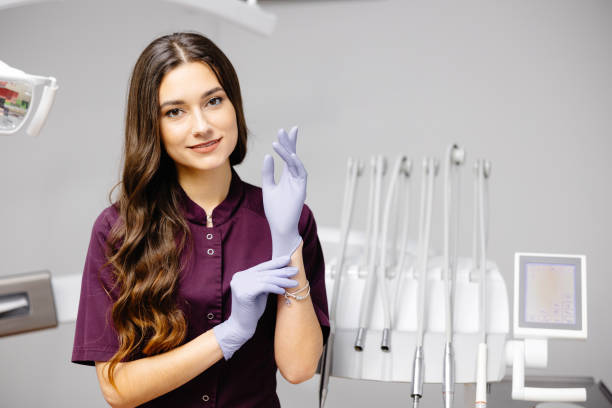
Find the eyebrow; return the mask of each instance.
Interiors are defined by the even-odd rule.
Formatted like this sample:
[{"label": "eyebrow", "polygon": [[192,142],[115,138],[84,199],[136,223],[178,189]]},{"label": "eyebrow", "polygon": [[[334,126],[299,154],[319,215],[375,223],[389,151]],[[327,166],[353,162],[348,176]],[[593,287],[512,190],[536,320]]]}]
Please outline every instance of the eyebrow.
[{"label": "eyebrow", "polygon": [[[161,103],[160,110],[169,105],[180,105],[185,103],[184,101],[180,100],[170,100],[172,101],[167,101],[162,104]],[[203,99],[207,97],[216,92],[223,90],[223,88],[221,87],[215,87],[203,93],[200,99]]]}]

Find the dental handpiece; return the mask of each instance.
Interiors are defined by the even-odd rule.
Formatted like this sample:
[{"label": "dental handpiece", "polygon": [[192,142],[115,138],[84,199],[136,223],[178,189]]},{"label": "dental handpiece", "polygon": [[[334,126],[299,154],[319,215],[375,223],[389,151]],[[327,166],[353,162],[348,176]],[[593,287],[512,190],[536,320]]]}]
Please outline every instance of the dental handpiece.
[{"label": "dental handpiece", "polygon": [[424,375],[423,358],[423,350],[422,346],[417,346],[415,350],[415,354],[413,364],[413,376],[411,397],[413,398],[413,407],[417,408],[421,399],[423,395],[423,379]]},{"label": "dental handpiece", "polygon": [[454,354],[453,347],[451,342],[447,342],[445,346],[444,358],[443,375],[443,393],[444,407],[448,408],[452,407],[454,394],[455,376],[455,367]]}]

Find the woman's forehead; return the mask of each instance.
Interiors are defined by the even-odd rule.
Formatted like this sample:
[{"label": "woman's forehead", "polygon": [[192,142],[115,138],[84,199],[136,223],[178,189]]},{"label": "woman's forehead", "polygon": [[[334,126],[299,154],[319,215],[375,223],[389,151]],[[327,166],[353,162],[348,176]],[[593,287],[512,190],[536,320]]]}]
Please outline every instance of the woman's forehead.
[{"label": "woman's forehead", "polygon": [[163,76],[159,89],[160,104],[167,100],[183,99],[188,97],[188,95],[192,93],[199,98],[202,92],[221,86],[213,70],[205,62],[187,62],[176,67]]}]

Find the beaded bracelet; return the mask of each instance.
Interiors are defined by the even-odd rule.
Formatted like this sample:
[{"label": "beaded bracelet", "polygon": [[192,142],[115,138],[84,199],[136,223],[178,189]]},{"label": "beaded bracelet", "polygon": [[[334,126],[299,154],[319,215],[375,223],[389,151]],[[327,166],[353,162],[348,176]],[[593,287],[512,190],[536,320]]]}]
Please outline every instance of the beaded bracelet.
[{"label": "beaded bracelet", "polygon": [[[302,288],[292,293],[285,291],[284,295],[286,304],[290,306],[291,302],[290,297],[294,298],[294,299],[299,301],[304,299],[308,297],[310,293],[310,286],[308,281],[307,280],[307,285]],[[308,290],[306,294],[302,296],[301,296],[297,294],[302,292],[307,289]]]}]

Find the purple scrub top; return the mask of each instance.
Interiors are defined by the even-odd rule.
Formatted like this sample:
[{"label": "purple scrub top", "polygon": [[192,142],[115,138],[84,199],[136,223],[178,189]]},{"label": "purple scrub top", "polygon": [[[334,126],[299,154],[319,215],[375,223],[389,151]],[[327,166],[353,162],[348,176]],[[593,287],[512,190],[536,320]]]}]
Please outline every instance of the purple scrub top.
[{"label": "purple scrub top", "polygon": [[[228,197],[212,211],[213,227],[206,227],[206,212],[181,189],[181,207],[194,239],[194,255],[181,272],[177,295],[179,306],[184,312],[188,326],[185,342],[190,341],[228,318],[231,311],[230,282],[233,274],[270,259],[272,251],[271,237],[268,223],[264,213],[261,188],[243,182],[232,168],[232,177]],[[274,336],[276,317],[277,295],[269,295],[266,308],[255,333],[228,361],[222,359],[184,385],[140,406],[145,407],[281,407],[276,392],[276,366],[274,356]],[[117,208],[113,205],[103,210],[94,223],[83,274],[79,306],[72,357],[74,363],[92,365],[97,361],[108,361],[118,349],[118,339],[109,313],[118,291],[112,291],[110,300],[101,284],[110,289],[113,283],[110,266],[98,271],[105,262],[105,242],[111,228],[118,218]],[[304,241],[303,257],[306,274],[311,286],[310,296],[326,342],[329,332],[328,311],[324,275],[325,270],[323,254],[317,234],[317,227],[311,210],[305,205],[301,214],[298,230]],[[188,245],[181,255],[181,265],[185,262]],[[146,357],[140,354],[134,358]]]}]

